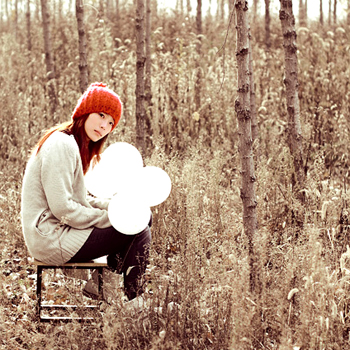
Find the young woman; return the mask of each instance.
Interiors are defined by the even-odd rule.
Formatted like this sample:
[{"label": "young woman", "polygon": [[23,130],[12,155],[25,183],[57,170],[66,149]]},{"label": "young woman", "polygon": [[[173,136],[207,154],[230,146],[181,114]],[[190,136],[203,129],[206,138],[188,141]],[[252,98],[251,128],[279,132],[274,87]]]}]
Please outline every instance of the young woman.
[{"label": "young woman", "polygon": [[57,126],[47,131],[35,147],[28,162],[23,180],[21,213],[24,238],[29,251],[35,258],[45,263],[59,265],[68,262],[83,262],[107,255],[108,265],[119,273],[124,273],[124,286],[127,297],[131,300],[143,291],[142,279],[148,260],[148,252],[151,239],[150,224],[141,232],[133,236],[121,234],[111,226],[107,211],[109,200],[94,198],[88,195],[84,182],[84,176],[91,163],[99,161],[103,146],[110,132],[117,126],[122,114],[122,104],[118,95],[101,83],[95,83],[90,85],[78,101],[70,121]]}]

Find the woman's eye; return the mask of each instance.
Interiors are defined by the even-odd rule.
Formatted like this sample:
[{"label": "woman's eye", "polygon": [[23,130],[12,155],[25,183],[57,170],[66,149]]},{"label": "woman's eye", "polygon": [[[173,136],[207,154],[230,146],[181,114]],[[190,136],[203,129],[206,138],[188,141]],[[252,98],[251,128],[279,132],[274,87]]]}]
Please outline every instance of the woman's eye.
[{"label": "woman's eye", "polygon": [[114,122],[111,121],[110,124],[112,126],[114,126]]},{"label": "woman's eye", "polygon": [[105,117],[103,113],[100,113],[100,115],[103,119]]}]

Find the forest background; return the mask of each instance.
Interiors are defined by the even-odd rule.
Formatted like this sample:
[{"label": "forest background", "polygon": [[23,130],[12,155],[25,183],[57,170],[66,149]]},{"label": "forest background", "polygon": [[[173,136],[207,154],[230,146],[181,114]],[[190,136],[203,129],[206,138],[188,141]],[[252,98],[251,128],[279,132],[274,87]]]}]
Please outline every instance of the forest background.
[{"label": "forest background", "polygon": [[[202,33],[198,34],[195,16],[188,13],[187,3],[178,0],[176,10],[164,11],[151,0],[151,68],[152,98],[147,110],[150,138],[144,163],[164,168],[172,179],[173,188],[169,199],[154,210],[153,238],[147,297],[153,306],[136,317],[117,305],[102,309],[99,323],[38,324],[35,312],[35,273],[22,237],[20,218],[21,183],[29,151],[35,144],[43,129],[69,118],[80,94],[80,81],[77,21],[73,0],[66,8],[60,0],[43,1],[49,8],[50,39],[55,77],[47,69],[40,1],[2,1],[0,20],[0,139],[0,348],[8,349],[345,349],[350,347],[350,296],[349,201],[349,110],[350,24],[348,15],[339,16],[334,1],[329,1],[331,12],[310,20],[305,9],[305,1],[293,1],[296,17],[300,117],[306,177],[303,223],[296,222],[295,215],[301,205],[292,187],[293,161],[287,143],[287,114],[284,75],[283,37],[279,17],[266,12],[262,3],[255,0],[249,8],[259,137],[254,155],[258,227],[254,239],[260,289],[254,294],[249,285],[249,260],[246,235],[243,229],[239,139],[235,109],[237,91],[236,30],[226,6],[217,6],[217,14],[202,13]],[[124,117],[108,142],[123,141],[136,144],[136,3],[124,0],[114,1],[85,1],[84,20],[87,42],[88,81],[103,81],[120,94],[124,104]],[[49,302],[68,302],[81,301],[79,281],[62,275],[47,276],[45,296]],[[55,109],[51,99],[51,83],[54,87]],[[344,0],[337,6],[349,7]]]}]

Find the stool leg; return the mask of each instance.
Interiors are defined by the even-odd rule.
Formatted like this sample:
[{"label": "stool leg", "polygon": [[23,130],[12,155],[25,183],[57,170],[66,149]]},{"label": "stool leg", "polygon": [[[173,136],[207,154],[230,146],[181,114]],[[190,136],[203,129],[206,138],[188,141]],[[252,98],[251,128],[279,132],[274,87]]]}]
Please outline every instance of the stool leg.
[{"label": "stool leg", "polygon": [[37,266],[37,284],[36,289],[37,299],[37,303],[36,312],[39,319],[41,322],[41,302],[42,284],[42,273],[43,269],[42,266]]},{"label": "stool leg", "polygon": [[103,267],[99,267],[97,268],[98,272],[98,287],[99,297],[102,301],[103,299]]}]

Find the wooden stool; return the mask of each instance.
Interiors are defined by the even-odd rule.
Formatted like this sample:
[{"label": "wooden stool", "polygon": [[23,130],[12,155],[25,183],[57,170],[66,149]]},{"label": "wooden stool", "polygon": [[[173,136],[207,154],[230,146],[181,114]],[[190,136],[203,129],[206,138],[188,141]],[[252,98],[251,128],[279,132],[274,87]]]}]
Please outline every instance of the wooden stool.
[{"label": "wooden stool", "polygon": [[37,298],[37,305],[36,309],[38,317],[40,322],[61,321],[70,321],[74,319],[78,321],[93,320],[93,317],[49,317],[41,315],[43,309],[52,309],[56,310],[61,309],[65,310],[86,309],[93,309],[99,307],[96,305],[87,305],[83,306],[73,305],[42,305],[42,276],[43,270],[62,268],[63,269],[94,269],[98,270],[98,290],[101,301],[103,297],[103,281],[102,276],[103,272],[103,268],[108,267],[107,262],[100,262],[98,258],[97,261],[92,261],[81,263],[68,263],[58,266],[46,264],[33,258],[30,262],[37,266],[37,286],[36,290]]}]

